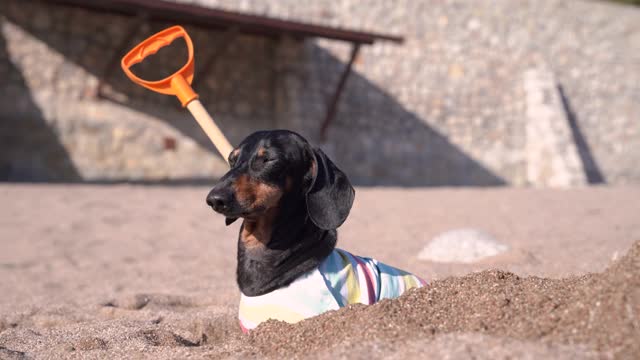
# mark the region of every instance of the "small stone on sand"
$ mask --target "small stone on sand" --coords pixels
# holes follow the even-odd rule
[[[418,255],[419,260],[426,260],[436,262],[459,263],[473,263],[488,257],[494,256],[504,252],[509,248],[505,245],[500,243],[491,235],[483,231],[475,229],[457,229],[442,233],[429,242]]]

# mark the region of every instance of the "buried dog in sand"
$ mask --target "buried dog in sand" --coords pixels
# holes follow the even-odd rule
[[[372,304],[382,299],[398,297],[408,289],[425,286],[425,281],[414,275],[368,258],[353,255],[346,251],[335,248],[337,237],[336,229],[346,220],[354,200],[355,192],[347,177],[321,150],[312,148],[303,137],[291,131],[276,130],[256,132],[246,138],[229,156],[230,169],[207,195],[207,203],[217,212],[225,216],[227,226],[239,218],[244,219],[238,239],[237,282],[242,293],[239,309],[240,325],[245,332],[270,319],[292,323],[352,304]]]
[[[174,26],[154,34],[136,46],[122,58],[121,65],[126,75],[134,82],[156,92],[177,96],[183,106],[189,110],[224,158],[228,153],[229,170],[207,196],[207,203],[216,211],[225,216],[227,225],[242,217],[244,221],[240,231],[238,247],[237,281],[242,293],[239,313],[240,325],[245,332],[270,319],[280,320],[292,323],[355,303],[372,304],[382,299],[397,297],[410,288],[422,287],[426,283],[418,277],[369,258],[359,257],[335,248],[337,237],[336,229],[345,221],[350,211],[355,193],[346,175],[334,165],[321,150],[312,148],[304,138],[293,132],[284,130],[256,132],[248,137],[234,150],[199,100],[197,95],[190,85],[194,74],[194,46],[188,34],[181,26]],[[188,48],[188,59],[184,66],[173,74],[159,81],[143,80],[133,73],[130,68],[179,38],[183,38]]]

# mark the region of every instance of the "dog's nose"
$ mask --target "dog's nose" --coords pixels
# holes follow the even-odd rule
[[[222,192],[217,192],[212,191],[207,197],[206,201],[208,205],[212,207],[215,211],[220,212],[228,210],[230,202],[230,198],[229,194],[226,194]]]

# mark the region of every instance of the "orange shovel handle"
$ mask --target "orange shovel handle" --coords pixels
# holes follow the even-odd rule
[[[200,102],[197,95],[191,87],[194,75],[194,53],[193,44],[187,32],[180,26],[174,26],[157,33],[146,39],[134,48],[122,58],[121,65],[124,72],[133,82],[152,90],[163,94],[174,95],[178,97],[183,107],[187,107],[210,139],[226,161],[228,162],[228,155],[234,149]],[[185,39],[188,51],[188,59],[186,64],[175,73],[159,81],[148,81],[140,78],[131,72],[130,68],[134,65],[141,62],[148,56],[155,54],[162,48],[170,44],[176,39],[181,37]]]
[[[173,26],[157,33],[146,39],[134,48],[122,58],[121,66],[126,75],[134,82],[151,90],[159,93],[178,96],[183,108],[190,102],[198,98],[198,96],[190,86],[193,80],[194,72],[194,55],[193,44],[187,32],[180,26]],[[148,81],[140,78],[134,74],[130,69],[132,66],[141,62],[147,57],[156,53],[162,48],[170,44],[175,40],[180,37],[184,38],[188,51],[188,61],[182,68],[173,74],[161,80],[155,81]]]

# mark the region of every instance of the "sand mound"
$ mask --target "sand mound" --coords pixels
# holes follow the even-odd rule
[[[433,282],[426,288],[415,290],[396,300],[386,300],[372,306],[352,306],[292,325],[274,321],[264,324],[248,336],[240,333],[235,313],[187,296],[152,294],[135,294],[116,298],[87,308],[34,309],[1,316],[0,321],[0,359],[55,358],[111,358],[144,357],[163,359],[191,357],[202,358],[236,358],[259,357],[285,358],[306,357],[322,358],[349,357],[421,358],[425,356],[456,358],[634,358],[640,351],[640,243],[636,242],[625,257],[615,262],[602,273],[556,280],[534,277],[522,278],[508,272],[493,270]]]
[[[428,287],[413,291],[397,300],[383,301],[373,306],[353,306],[293,325],[272,321],[261,326],[249,336],[249,341],[262,355],[301,355],[328,352],[352,352],[354,344],[364,343],[372,352],[380,344],[393,345],[450,333],[477,333],[526,341],[541,341],[547,344],[582,344],[605,355],[625,358],[640,353],[640,261],[640,242],[636,242],[627,255],[613,264],[603,273],[557,280],[533,277],[521,278],[513,274],[497,270],[480,272],[463,277],[434,282]],[[361,344],[358,350],[365,350]]]

